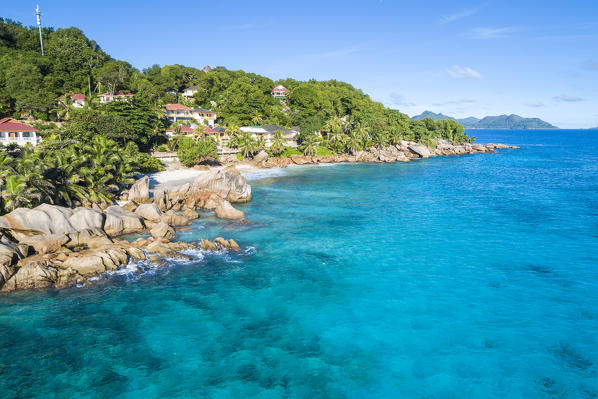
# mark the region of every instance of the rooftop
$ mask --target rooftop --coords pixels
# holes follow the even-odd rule
[[[29,131],[34,132],[38,131],[38,130],[29,125],[19,122],[12,118],[8,117],[6,118],[0,119],[0,131],[5,131],[9,132],[16,131]]]
[[[192,108],[190,107],[185,106],[181,104],[166,104],[165,106],[166,110],[192,110]]]

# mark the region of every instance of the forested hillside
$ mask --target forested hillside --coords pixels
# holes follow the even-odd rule
[[[31,117],[42,120],[62,120],[67,116],[55,100],[66,93],[83,93],[90,98],[104,91],[129,91],[135,93],[137,102],[160,117],[159,109],[163,104],[178,101],[175,93],[196,84],[199,88],[196,98],[198,105],[217,111],[220,125],[238,125],[249,124],[257,119],[263,122],[285,126],[300,126],[303,132],[321,130],[332,117],[339,117],[352,124],[358,123],[365,124],[373,131],[387,136],[399,134],[414,140],[426,140],[439,134],[429,129],[431,125],[411,120],[407,115],[385,107],[349,84],[337,81],[299,81],[292,79],[274,81],[266,77],[242,71],[230,71],[223,67],[217,67],[206,73],[199,69],[180,65],[152,66],[141,71],[134,68],[127,62],[110,58],[95,41],[88,39],[78,28],[58,29],[44,28],[46,55],[41,57],[37,30],[9,20],[1,20],[0,25],[0,116]],[[287,102],[281,102],[270,95],[273,86],[279,83],[291,90]],[[103,121],[109,131],[122,130],[114,121]],[[132,137],[140,132],[124,132],[121,136]],[[155,131],[164,128],[155,121]],[[103,119],[92,113],[87,117]],[[143,145],[146,140],[134,140]],[[110,110],[101,110],[105,115]]]
[[[263,140],[239,132],[239,126],[254,124],[301,128],[298,138],[299,149],[306,154],[347,153],[395,144],[402,140],[410,140],[432,146],[441,138],[460,143],[473,140],[464,133],[463,126],[454,121],[413,120],[397,110],[388,109],[348,83],[336,81],[300,81],[289,79],[275,81],[260,75],[218,67],[206,71],[181,65],[151,66],[140,71],[126,61],[113,59],[94,41],[86,37],[79,28],[43,29],[45,54],[41,56],[38,29],[0,18],[0,116],[27,121],[40,130],[43,142],[34,148],[4,147],[0,167],[1,209],[7,211],[19,206],[34,206],[41,202],[55,202],[67,205],[77,202],[92,202],[111,199],[126,186],[136,174],[160,169],[160,162],[146,154],[168,141],[164,133],[169,126],[164,113],[164,104],[177,103],[208,108],[217,113],[217,126],[224,127],[243,156],[249,157],[266,148]],[[173,141],[172,148],[178,147],[179,157],[190,165],[207,156],[215,156],[215,138],[208,137],[200,140]],[[102,92],[135,93],[133,101],[101,103],[97,98]],[[275,84],[282,84],[290,90],[283,101],[270,95]],[[268,149],[275,156],[289,155],[279,136],[278,145]],[[191,85],[199,88],[192,102],[182,97],[182,91]],[[74,108],[70,94],[84,93],[86,104]]]

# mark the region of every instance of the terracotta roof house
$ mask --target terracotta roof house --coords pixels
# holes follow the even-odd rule
[[[86,104],[86,98],[84,94],[80,93],[74,93],[69,95],[72,102],[73,107],[76,108],[81,108],[85,106]],[[63,98],[62,96],[57,99],[61,102],[64,101],[64,97]]]
[[[283,100],[285,99],[289,92],[289,90],[283,86],[281,85],[277,85],[272,89],[271,94],[274,97]]]
[[[42,140],[40,136],[37,135],[38,130],[29,125],[19,122],[12,118],[4,118],[0,120],[0,143],[3,145],[7,145],[13,143],[23,146],[27,144],[37,145]]]
[[[120,91],[116,93],[106,92],[108,93],[103,93],[99,95],[100,101],[100,103],[106,103],[114,101],[129,101],[134,98],[134,94],[130,93],[124,93]]]
[[[215,112],[205,109],[188,107],[181,104],[166,104],[165,107],[167,120],[172,123],[179,121],[194,121],[203,125],[213,127],[217,116]]]
[[[192,136],[195,130],[190,127],[185,125],[181,125],[181,129],[180,130],[183,135],[188,136]],[[174,136],[175,134],[175,129],[176,128],[172,127],[166,130],[166,135],[170,137]]]

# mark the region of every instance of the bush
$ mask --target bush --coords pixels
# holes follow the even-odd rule
[[[207,138],[196,141],[188,137],[183,137],[178,140],[177,154],[181,163],[182,163],[186,166],[192,166],[206,158],[218,158],[217,150],[216,142],[211,138]]]
[[[289,157],[292,155],[302,155],[302,154],[298,149],[289,147],[286,147],[284,151],[278,156],[281,157]]]
[[[318,146],[317,148],[316,155],[319,156],[329,156],[334,155],[332,151],[331,150],[327,148],[322,146]]]
[[[157,151],[160,152],[167,152],[168,150],[166,146],[164,145],[160,145],[159,147],[158,145]]]
[[[148,154],[144,153],[139,153],[137,161],[138,161],[139,168],[141,173],[150,173],[160,171],[165,169],[163,164],[159,160]]]

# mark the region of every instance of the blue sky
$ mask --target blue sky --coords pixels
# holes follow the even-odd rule
[[[494,115],[508,113],[539,117],[564,128],[598,126],[598,0],[560,1],[402,1],[381,0],[359,1],[206,1],[202,0],[152,1],[112,1],[39,0],[44,25],[58,27],[78,26],[113,57],[129,61],[137,68],[176,63],[198,67],[219,65],[258,73],[274,79],[291,77],[302,80],[313,78],[344,80],[363,90],[373,98],[412,116],[426,109],[457,117]],[[14,1],[2,0],[1,16],[18,20],[28,25],[35,23],[34,12],[36,2],[27,0]]]

